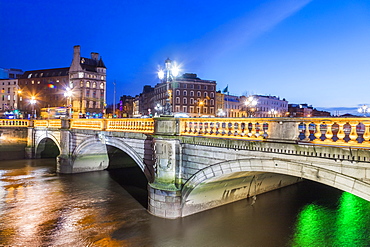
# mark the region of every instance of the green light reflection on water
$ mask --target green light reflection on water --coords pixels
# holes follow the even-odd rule
[[[352,194],[344,192],[339,201],[339,207],[338,207],[336,223],[337,228],[335,240],[335,246],[351,247],[352,246],[370,246],[370,202],[367,201]]]
[[[338,208],[336,209],[325,206],[313,204],[306,205],[298,215],[293,238],[291,242],[291,246],[298,247],[311,247],[318,246],[323,247],[327,246],[334,247],[350,247],[354,246],[359,247],[366,246],[370,246],[370,202],[369,202],[344,191],[338,202]]]

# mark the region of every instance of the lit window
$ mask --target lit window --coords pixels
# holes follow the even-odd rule
[[[32,77],[32,73],[31,72],[28,76],[28,78],[31,78]]]
[[[93,82],[93,88],[96,88],[96,82]]]
[[[32,84],[34,84],[34,80],[32,80]]]
[[[86,83],[86,87],[90,87],[90,82],[88,80]]]
[[[101,83],[100,86],[101,89],[104,89],[104,83]]]

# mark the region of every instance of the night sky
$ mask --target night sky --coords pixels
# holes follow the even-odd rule
[[[158,81],[156,73],[158,68],[167,57],[181,64],[182,72],[197,73],[201,79],[216,80],[220,91],[228,85],[230,93],[235,95],[252,94],[274,95],[286,99],[291,103],[308,103],[319,109],[339,107],[340,114],[364,104],[370,104],[369,96],[370,88],[370,0],[240,0],[228,1],[170,0],[106,0],[102,1],[56,0],[0,0],[0,67],[30,70],[64,67],[70,66],[74,45],[81,45],[81,56],[89,57],[91,52],[99,52],[107,67],[108,103],[113,103],[113,81],[117,83],[117,99],[124,94],[135,96],[141,92],[144,85],[155,85]]]

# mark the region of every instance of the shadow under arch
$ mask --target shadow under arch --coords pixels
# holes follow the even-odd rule
[[[359,183],[363,186],[367,186],[370,191],[370,185],[359,180],[321,167],[311,165],[311,163],[308,163],[285,159],[266,158],[254,157],[247,157],[243,159],[222,162],[212,165],[201,170],[194,174],[184,185],[182,193],[182,209],[186,204],[189,196],[198,186],[218,177],[235,173],[248,172],[270,173],[286,175],[298,178],[306,179],[320,183],[351,193],[364,199],[370,201],[370,198],[364,198],[363,195],[359,195],[354,191],[349,190],[347,185],[336,183],[335,178],[340,177],[344,178],[348,181],[355,183]],[[309,168],[310,172],[304,172],[305,168]],[[320,172],[325,174],[327,176],[320,176]],[[316,174],[316,176],[312,176],[312,174]]]
[[[56,158],[60,153],[60,147],[58,144],[58,143],[54,137],[54,141],[49,135],[48,137],[44,137],[40,140],[38,140],[37,145],[35,151],[35,158]]]

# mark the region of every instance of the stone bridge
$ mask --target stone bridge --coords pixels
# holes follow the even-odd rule
[[[233,118],[161,118],[151,119],[80,119],[23,121],[21,126],[14,120],[0,121],[0,129],[17,127],[27,127],[28,135],[26,152],[29,158],[50,157],[57,157],[57,172],[62,173],[74,173],[94,171],[117,167],[139,166],[148,181],[148,211],[154,215],[167,218],[178,218],[295,183],[307,179],[331,186],[351,193],[370,201],[370,119],[366,118]]]

